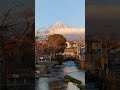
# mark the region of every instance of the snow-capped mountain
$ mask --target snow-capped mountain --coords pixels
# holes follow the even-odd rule
[[[78,37],[82,37],[84,40],[85,34],[85,29],[81,28],[74,28],[64,24],[64,23],[59,22],[57,23],[56,23],[53,25],[49,27],[42,30],[40,30],[36,32],[36,36],[39,37],[45,38],[47,36],[54,34],[61,34],[67,38],[67,41],[69,39],[73,40],[71,39],[76,39]]]
[[[47,30],[50,31],[54,31],[58,29],[69,28],[70,28],[70,27],[61,22],[58,22],[48,28]]]

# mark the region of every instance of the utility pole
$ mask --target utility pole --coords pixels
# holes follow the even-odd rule
[[[110,35],[109,29],[110,31],[111,26],[107,25],[106,27],[105,25],[105,35],[106,33],[105,37],[106,47],[106,57],[107,63],[106,61],[107,64],[106,69],[108,69],[108,53],[110,49],[110,47],[108,46],[110,43],[110,38],[109,33]]]

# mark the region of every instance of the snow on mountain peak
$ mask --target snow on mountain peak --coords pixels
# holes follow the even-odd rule
[[[39,37],[43,37],[48,36],[54,34],[61,34],[65,36],[67,35],[68,36],[69,35],[73,37],[72,34],[76,35],[74,34],[79,35],[77,34],[82,35],[86,34],[85,33],[85,29],[83,28],[73,28],[68,26],[61,22],[58,22],[56,23],[51,26],[47,28],[43,31],[41,32],[42,31],[38,31],[37,36]]]
[[[70,28],[70,27],[61,22],[58,22],[53,25],[47,28],[49,29],[46,30],[50,31],[54,31],[58,29],[66,28]]]

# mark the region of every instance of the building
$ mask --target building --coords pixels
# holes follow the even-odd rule
[[[77,48],[78,47],[78,43],[74,41],[68,41],[67,43],[66,41],[67,47],[65,48]]]
[[[66,46],[67,45],[64,51],[63,55],[66,57],[75,57],[79,56],[80,50],[79,46],[78,48],[78,43],[74,41],[68,41],[70,42],[66,42]]]

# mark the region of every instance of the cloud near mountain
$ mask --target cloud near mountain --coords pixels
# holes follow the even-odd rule
[[[60,28],[62,29],[57,29],[54,31],[53,32],[51,31],[48,33],[55,34],[84,34],[85,33],[85,29],[81,28],[83,29],[75,28]]]

